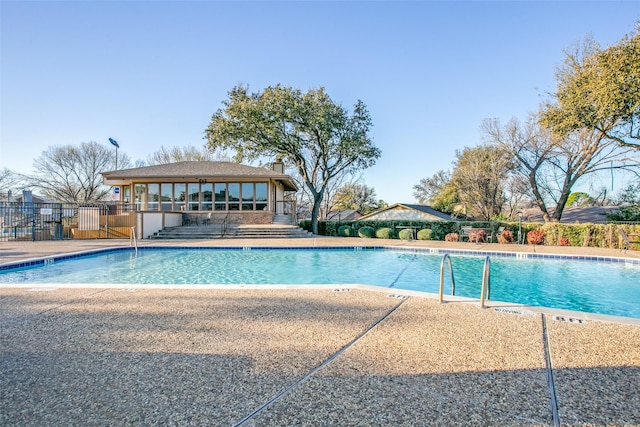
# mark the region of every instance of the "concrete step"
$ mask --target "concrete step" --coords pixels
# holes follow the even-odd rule
[[[267,224],[263,225],[243,225],[229,226],[223,236],[221,225],[215,225],[198,226],[194,225],[177,227],[169,227],[159,231],[149,238],[154,239],[221,239],[219,238],[234,239],[267,238],[297,238],[312,237],[313,235],[297,226],[273,224]]]
[[[280,225],[272,224],[270,225],[245,225],[230,227],[225,234],[225,238],[295,238],[310,237],[313,235],[297,226],[287,225]]]
[[[273,217],[272,224],[291,225],[291,217],[288,215],[282,215],[278,214]]]

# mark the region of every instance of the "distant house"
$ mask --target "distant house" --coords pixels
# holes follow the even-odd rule
[[[362,214],[358,210],[350,209],[343,210],[339,210],[331,211],[326,215],[326,220],[331,221],[347,221],[356,220],[362,217]]]
[[[607,224],[607,214],[611,214],[619,212],[619,208],[616,206],[594,206],[592,207],[569,207],[564,209],[562,215],[560,222],[568,224],[575,223]],[[542,222],[544,221],[541,210],[536,207],[535,208],[523,209],[523,221],[530,222]],[[552,214],[553,210],[549,212]]]
[[[168,213],[173,212],[184,213],[191,216],[207,216],[213,220],[227,218],[233,223],[271,223],[275,215],[290,214],[295,211],[295,203],[291,194],[297,192],[297,186],[291,177],[283,173],[283,164],[277,160],[271,169],[250,166],[229,162],[201,161],[186,161],[181,162],[103,172],[103,184],[113,186],[116,201],[135,205],[136,211],[155,213]]]
[[[455,221],[455,219],[449,215],[436,210],[427,205],[402,204],[398,203],[381,209],[359,218],[359,221],[372,221],[391,220],[414,221]]]
[[[38,204],[55,203],[53,201],[46,199],[42,196],[34,195],[29,191],[25,191],[20,195],[12,197],[10,201],[14,202],[23,203],[34,203]]]

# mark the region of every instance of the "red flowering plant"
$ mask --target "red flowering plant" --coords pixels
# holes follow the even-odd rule
[[[502,244],[508,244],[513,242],[513,235],[512,231],[508,230],[503,230],[498,236],[498,242]]]
[[[469,234],[469,242],[479,243],[482,242],[486,242],[487,232],[483,229],[472,229]]]
[[[558,240],[558,245],[561,246],[570,246],[570,242],[568,238],[564,237],[563,237]]]
[[[450,242],[457,242],[459,241],[459,237],[458,233],[450,233],[446,235],[445,236],[445,241]]]
[[[527,241],[529,244],[536,245],[543,244],[545,235],[544,231],[540,230],[532,230],[527,233]]]

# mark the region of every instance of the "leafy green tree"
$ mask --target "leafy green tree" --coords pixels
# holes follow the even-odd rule
[[[640,206],[640,182],[628,184],[625,188],[623,188],[620,192],[617,198],[617,203],[621,205],[636,205]]]
[[[34,168],[37,172],[29,177],[29,186],[38,191],[47,198],[60,202],[77,203],[103,201],[108,200],[111,188],[102,184],[103,179],[101,173],[115,169],[115,155],[111,147],[91,141],[82,143],[78,146],[67,145],[50,147],[34,160]],[[126,154],[119,152],[117,164],[119,169],[129,167],[130,161]]]
[[[445,187],[444,186],[441,192],[434,196],[430,203],[431,207],[441,212],[449,214],[456,215],[456,209],[460,208],[461,202],[458,191],[453,182],[449,182]]]
[[[595,202],[593,198],[588,194],[584,192],[572,192],[567,199],[565,206],[570,207],[574,206],[579,207],[593,206],[594,202]]]
[[[461,151],[457,151],[452,174],[452,184],[457,191],[460,201],[466,209],[465,214],[488,220],[501,213],[506,202],[505,185],[509,176],[515,168],[515,163],[510,153],[501,147],[486,145],[482,145],[472,148],[466,148]]]
[[[564,64],[557,72],[558,87],[553,102],[547,105],[541,119],[543,124],[553,130],[555,136],[566,136],[577,130],[589,129],[601,133],[621,146],[640,149],[640,35],[637,31],[622,39],[618,44],[602,49],[592,40],[588,38],[572,51],[567,53]]]
[[[442,192],[445,187],[451,180],[451,176],[450,172],[444,170],[440,170],[431,177],[421,179],[418,184],[413,186],[414,196],[418,201],[419,204],[426,205],[430,204],[435,197]]]
[[[369,213],[377,209],[379,205],[378,201],[376,199],[375,189],[362,184],[352,183],[344,186],[337,191],[334,197],[333,209],[340,210],[353,209],[358,211],[364,215]]]
[[[444,170],[440,170],[431,177],[421,179],[419,183],[413,186],[414,192],[414,197],[417,199],[419,204],[428,205],[435,209],[448,214],[454,213],[455,209],[460,203],[460,199],[457,191],[451,179],[451,173]]]
[[[347,171],[353,172],[373,166],[380,155],[380,151],[372,142],[368,134],[372,124],[369,113],[362,101],[357,101],[351,114],[341,106],[333,102],[323,88],[310,90],[304,94],[298,89],[279,85],[268,87],[259,93],[250,93],[247,86],[238,85],[228,93],[228,99],[222,102],[224,107],[215,112],[205,133],[210,149],[226,148],[234,150],[236,161],[249,160],[264,156],[281,156],[285,162],[295,167],[313,199],[312,214],[312,232],[318,234],[318,217],[325,190],[331,181]]]

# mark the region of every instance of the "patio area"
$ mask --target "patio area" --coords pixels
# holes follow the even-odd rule
[[[640,425],[640,326],[629,324],[565,318],[511,307],[479,308],[476,302],[437,303],[436,299],[401,295],[396,292],[326,287],[313,289],[144,289],[135,287],[78,289],[0,287],[0,425],[9,425],[357,425]],[[57,241],[57,249],[42,242],[28,242],[15,247],[2,246],[0,263],[53,253],[67,253],[115,244],[111,241],[80,241],[69,247]],[[306,245],[362,242],[362,239],[316,239],[306,239]],[[475,244],[457,244],[461,247],[476,248]]]

